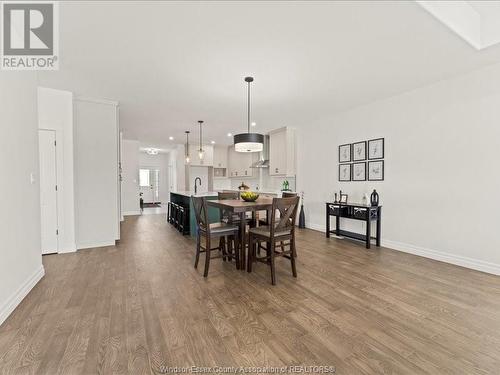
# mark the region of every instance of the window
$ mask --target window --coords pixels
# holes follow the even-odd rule
[[[140,169],[139,172],[139,177],[140,187],[149,187],[150,185],[150,171],[147,169]]]

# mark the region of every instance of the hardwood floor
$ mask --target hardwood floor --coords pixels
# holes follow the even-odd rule
[[[194,242],[174,231],[164,220],[163,214],[127,218],[122,228],[123,239],[117,247],[84,250],[71,254],[44,256],[46,275],[0,328],[0,374],[142,374],[159,373],[163,366],[253,366],[324,365],[335,366],[337,374],[371,374],[378,373],[411,374],[500,374],[500,277],[490,275],[386,249],[365,249],[362,245],[334,239],[326,240],[321,232],[298,230],[298,279],[292,278],[289,260],[278,259],[278,286],[271,287],[269,269],[257,263],[252,274],[235,270],[234,265],[217,260],[212,262],[208,279],[202,277],[202,268],[193,269]]]

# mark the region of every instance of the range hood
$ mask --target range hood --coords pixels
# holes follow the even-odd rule
[[[264,137],[263,148],[262,152],[260,153],[260,157],[258,161],[253,163],[250,167],[251,168],[269,168],[269,135],[265,135]]]

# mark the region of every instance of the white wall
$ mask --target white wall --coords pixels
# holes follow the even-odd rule
[[[32,72],[12,72],[0,71],[0,208],[0,325],[44,274],[40,244],[40,194],[38,180],[39,168],[38,145],[37,102],[36,74]],[[34,179],[31,184],[31,174]]]
[[[123,215],[136,215],[140,214],[139,195],[139,142],[134,140],[124,140],[122,142],[122,193],[121,197],[122,201],[122,209]]]
[[[73,153],[73,94],[68,91],[57,90],[48,88],[38,87],[38,123],[39,129],[48,129],[56,131],[57,149],[56,147],[57,159],[57,180],[58,190],[57,194],[58,202],[58,252],[69,252],[76,251],[75,232],[74,189],[74,173],[73,168],[74,164]]]
[[[119,239],[119,225],[120,217],[119,213],[118,170],[118,140],[119,136],[117,103],[83,98],[78,98],[74,101],[75,145],[75,216],[76,240],[78,249],[84,248],[114,245],[115,240]]]
[[[305,208],[308,227],[325,230],[325,201],[332,201],[333,193],[341,189],[349,194],[351,200],[360,201],[363,193],[376,188],[383,204],[382,237],[385,246],[493,273],[500,274],[500,240],[498,236],[500,180],[497,163],[500,158],[500,63],[491,67],[368,105],[312,123],[298,133],[298,190],[305,190]],[[357,182],[341,183],[337,182],[338,166],[338,145],[385,136],[385,182]]]
[[[159,196],[160,202],[165,203],[169,201],[169,186],[168,177],[169,153],[160,153],[156,155],[150,155],[143,151],[139,153],[139,168],[151,168],[160,170],[159,187]],[[149,188],[140,188],[144,193],[143,197],[145,202],[149,202],[151,194]]]

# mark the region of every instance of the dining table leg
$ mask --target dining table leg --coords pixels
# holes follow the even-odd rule
[[[241,212],[240,215],[240,270],[245,270],[246,268],[246,212]]]

